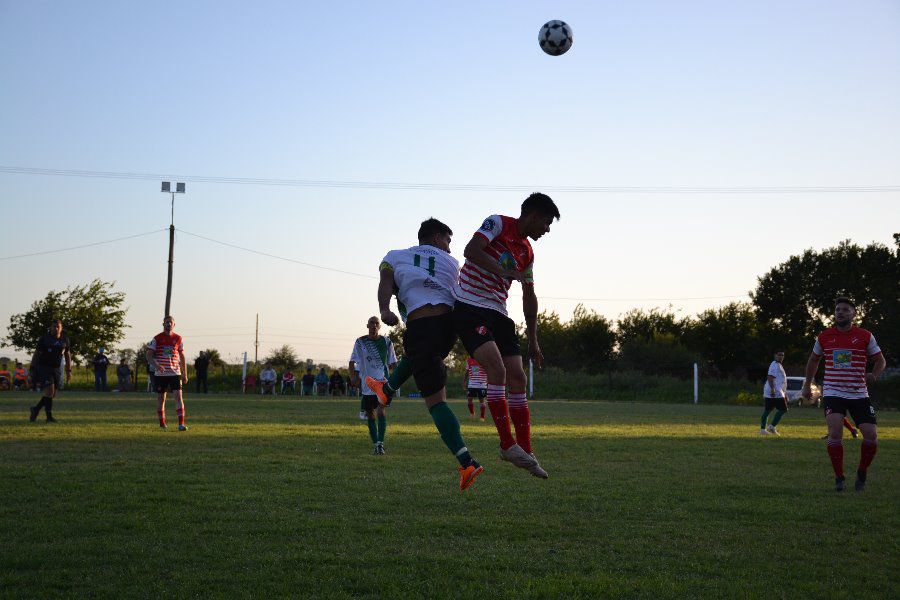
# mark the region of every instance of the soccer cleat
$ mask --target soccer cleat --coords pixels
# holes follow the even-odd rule
[[[534,453],[530,453],[529,456],[534,459],[535,465],[528,469],[531,474],[536,477],[543,479],[548,479],[549,475],[539,464]]]
[[[761,429],[759,433],[760,436],[767,436],[768,434],[769,433],[765,430],[767,429]]]
[[[517,467],[530,470],[537,465],[537,460],[523,450],[518,444],[515,444],[506,450],[500,449],[500,456],[502,460],[510,462]]]
[[[771,425],[770,424],[767,428],[767,432],[772,435],[779,436],[780,436],[780,434],[777,430],[775,426]]]
[[[377,454],[380,455],[385,455],[386,453],[383,443],[379,443],[377,446],[377,450],[378,450]]]
[[[852,429],[851,432],[852,437],[855,439],[859,437],[859,433],[858,429]]]
[[[380,405],[385,406],[389,406],[391,402],[393,394],[390,394],[385,388],[387,382],[376,380],[366,375],[365,381],[366,385],[376,396]]]
[[[32,422],[36,421],[39,411],[39,409],[35,407],[30,407],[30,412],[29,421]]]
[[[825,440],[827,440],[829,436],[830,435],[826,434],[820,439]]]
[[[160,427],[160,429],[164,431],[167,430],[167,424],[163,423],[161,423],[159,427]]]
[[[835,478],[835,491],[837,492],[841,492],[844,490],[845,484],[845,478],[844,476],[840,476]]]
[[[377,443],[373,448],[373,450],[371,454],[372,455],[374,456],[379,455],[379,449]]]
[[[181,424],[178,427],[178,431],[187,431],[188,429],[189,428],[185,425]]]
[[[359,410],[359,419],[363,421],[367,420],[367,416],[365,411],[361,410],[360,412]]]
[[[58,422],[55,418],[51,416],[47,416],[46,421],[48,423],[56,423]]]
[[[867,474],[865,471],[857,470],[857,477],[855,483],[855,489],[858,493],[865,489]]]
[[[458,470],[460,474],[460,490],[463,491],[470,487],[478,476],[485,470],[480,464],[473,460],[468,466],[464,467],[460,466]]]

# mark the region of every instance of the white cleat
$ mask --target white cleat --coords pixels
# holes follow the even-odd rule
[[[768,434],[769,433],[765,430],[767,429],[761,429],[759,433],[760,436],[767,436]]]
[[[535,465],[528,469],[531,474],[536,477],[543,479],[548,479],[549,475],[539,464],[534,453],[530,453],[529,456],[535,461]]]
[[[523,450],[518,444],[515,444],[506,450],[500,449],[500,456],[502,460],[510,462],[515,466],[521,468],[531,470],[533,467],[538,466],[537,460]]]
[[[776,436],[780,436],[780,434],[774,426],[770,425],[767,428],[767,430],[768,434]]]

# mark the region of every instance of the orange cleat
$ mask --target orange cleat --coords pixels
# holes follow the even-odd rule
[[[460,491],[465,490],[471,486],[475,481],[475,480],[485,469],[475,461],[473,461],[466,467],[457,467],[460,474]]]
[[[386,381],[382,381],[376,380],[366,375],[365,382],[369,389],[373,391],[377,398],[380,405],[383,406],[389,406],[392,398],[387,393],[384,388]]]

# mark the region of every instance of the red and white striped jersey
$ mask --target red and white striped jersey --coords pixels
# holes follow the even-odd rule
[[[526,274],[526,284],[534,284],[533,273],[534,254],[527,236],[520,235],[516,218],[493,214],[485,220],[475,235],[481,235],[489,242],[485,250],[503,269],[513,269]],[[512,279],[502,277],[489,272],[466,260],[459,276],[459,282],[454,288],[454,297],[458,301],[477,306],[492,309],[507,315],[506,302]]]
[[[154,359],[157,365],[155,376],[181,376],[180,356],[184,351],[182,336],[174,333],[168,335],[164,332],[155,336],[148,345],[148,348],[154,352]]]
[[[484,369],[475,359],[469,358],[467,360],[467,374],[468,378],[467,383],[467,388],[472,389],[487,389],[488,384],[486,371]]]
[[[868,398],[868,393],[865,379],[867,358],[881,353],[873,334],[867,330],[854,326],[844,333],[835,327],[827,329],[818,335],[812,352],[825,358],[825,372],[822,396],[827,397],[831,396],[849,399]]]

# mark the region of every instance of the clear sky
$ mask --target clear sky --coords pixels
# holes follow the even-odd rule
[[[266,253],[374,277],[339,274],[253,254],[178,233],[172,308],[192,359],[201,348],[216,347],[229,360],[252,347],[255,315],[260,319],[260,356],[287,342],[302,356],[341,365],[374,313],[377,264],[388,249],[413,245],[419,221],[434,215],[452,226],[456,255],[486,215],[515,214],[526,192],[508,186],[550,191],[563,217],[536,246],[536,289],[542,305],[568,318],[578,300],[612,319],[632,307],[672,306],[686,315],[742,297],[768,269],[805,248],[824,248],[843,240],[889,243],[900,227],[900,193],[706,193],[623,193],[559,191],[565,187],[866,187],[900,185],[900,5],[895,0],[815,1],[456,2],[61,2],[0,0],[0,167],[187,176],[188,192],[175,200],[178,229]],[[159,331],[165,292],[169,198],[159,192],[159,178],[67,177],[0,172],[0,257],[52,250],[157,230],[153,235],[56,254],[0,261],[0,335],[10,318],[50,291],[100,278],[117,282],[130,307],[124,347],[135,347]],[[197,180],[201,177],[490,186],[488,190],[283,186]],[[576,40],[563,57],[546,57],[536,44],[539,26],[554,17],[570,23]],[[521,308],[515,296],[510,314],[520,322]]]

